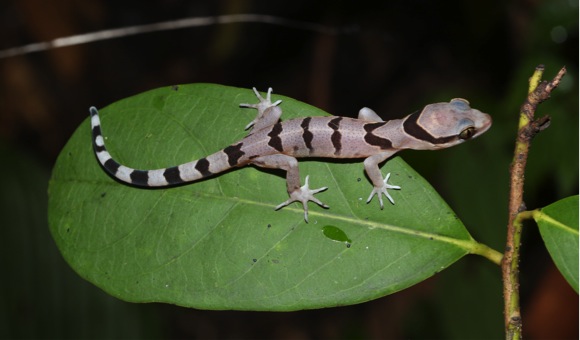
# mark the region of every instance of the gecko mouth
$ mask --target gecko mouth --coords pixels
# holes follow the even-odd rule
[[[491,127],[492,123],[492,119],[490,115],[486,114],[485,115],[487,119],[482,126],[478,131],[477,136],[484,133],[485,132]]]

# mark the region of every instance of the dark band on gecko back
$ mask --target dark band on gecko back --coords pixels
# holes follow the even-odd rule
[[[303,138],[305,145],[308,149],[311,152],[313,148],[312,143],[314,137],[313,133],[309,130],[309,125],[311,121],[311,117],[307,117],[302,120],[301,125],[300,125],[303,130],[302,138]]]
[[[340,124],[340,123],[343,118],[342,117],[338,117],[329,121],[327,125],[333,130],[333,132],[331,136],[331,141],[335,150],[334,154],[339,155],[342,149],[342,135],[340,131],[339,132]]]
[[[370,123],[364,125],[364,129],[366,133],[364,137],[365,142],[371,145],[380,147],[382,150],[391,149],[392,147],[392,142],[388,139],[380,137],[372,133],[374,130],[385,125],[387,122],[378,122],[376,123]]]
[[[272,126],[272,129],[268,135],[270,138],[269,142],[268,140],[268,145],[280,152],[283,152],[283,148],[282,141],[280,135],[282,132],[282,125],[281,123],[277,123]]]

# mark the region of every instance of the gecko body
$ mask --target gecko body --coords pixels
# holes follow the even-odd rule
[[[245,138],[203,158],[176,166],[151,170],[137,170],[121,164],[113,159],[105,146],[98,111],[92,106],[90,110],[94,151],[100,163],[109,174],[126,183],[144,187],[165,187],[194,181],[221,173],[229,169],[252,164],[259,167],[281,169],[286,171],[287,192],[291,198],[276,207],[276,210],[296,201],[301,202],[304,208],[304,219],[308,221],[308,201],[312,201],[325,208],[329,208],[313,196],[327,187],[310,190],[308,175],[305,179],[305,184],[301,186],[297,158],[309,157],[332,158],[364,158],[364,168],[374,187],[366,203],[377,195],[381,209],[383,208],[382,194],[395,204],[387,190],[401,188],[388,183],[389,173],[383,178],[378,165],[399,151],[404,149],[431,150],[446,148],[476,137],[488,130],[492,122],[490,116],[470,107],[465,99],[453,99],[448,103],[439,103],[427,105],[421,110],[400,119],[384,121],[371,109],[364,108],[359,111],[358,119],[337,116],[323,117],[308,117],[279,121],[282,111],[279,105],[281,101],[271,102],[271,87],[264,99],[254,87],[255,93],[259,100],[258,104],[241,104],[239,106],[258,109],[257,117],[245,128],[254,127]]]

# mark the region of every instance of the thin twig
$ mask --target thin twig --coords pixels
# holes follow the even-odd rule
[[[506,332],[506,339],[521,339],[522,323],[519,300],[519,262],[522,228],[521,220],[515,220],[519,213],[526,210],[523,198],[524,175],[531,141],[535,135],[549,126],[550,117],[546,116],[538,119],[534,119],[535,112],[538,105],[549,98],[551,91],[557,87],[566,72],[565,67],[561,69],[551,82],[541,81],[544,69],[544,65],[539,65],[530,79],[528,96],[521,108],[519,125],[513,161],[511,167],[511,173],[508,222],[506,247],[502,264],[502,269],[504,296],[504,312]]]
[[[154,32],[220,24],[242,23],[262,23],[282,26],[306,30],[329,35],[339,34],[341,30],[335,27],[321,25],[319,24],[293,20],[269,15],[253,14],[234,14],[232,15],[227,15],[203,17],[193,17],[149,24],[132,26],[114,29],[110,29],[83,34],[59,38],[49,41],[29,44],[27,45],[0,50],[0,59],[36,52],[49,50],[63,47],[84,44],[92,42]]]

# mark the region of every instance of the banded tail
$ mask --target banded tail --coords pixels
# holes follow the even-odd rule
[[[105,145],[104,137],[102,135],[100,119],[98,114],[98,110],[94,107],[90,107],[91,124],[92,132],[92,140],[94,151],[100,163],[107,172],[114,177],[124,182],[138,186],[145,187],[161,187],[175,185],[183,183],[195,181],[229,169],[232,166],[224,167],[214,166],[224,163],[215,161],[221,157],[221,151],[204,158],[176,166],[165,168],[150,170],[142,170],[131,168],[121,164],[112,158]]]

